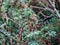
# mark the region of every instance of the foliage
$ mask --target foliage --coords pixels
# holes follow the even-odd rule
[[[59,8],[60,4],[60,1],[59,0],[55,1],[57,0],[47,0],[49,1],[45,0],[6,0],[2,1],[2,0],[0,2],[1,2],[0,9],[0,45],[55,45],[55,44],[59,45],[60,43],[59,39],[60,41],[60,6]],[[58,42],[54,43],[55,41],[52,40],[56,40]],[[53,38],[55,39],[52,39]]]

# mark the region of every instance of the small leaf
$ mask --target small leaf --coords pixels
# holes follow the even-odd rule
[[[27,44],[30,45],[40,45],[35,41],[31,41]]]
[[[20,14],[19,18],[22,19],[22,16]]]
[[[14,17],[15,20],[18,20],[18,17]]]
[[[27,0],[22,0],[20,1],[24,3],[26,1]]]

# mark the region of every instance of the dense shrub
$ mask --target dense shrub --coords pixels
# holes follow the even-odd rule
[[[1,4],[0,2],[0,45],[60,45],[60,1],[58,0],[0,0]]]

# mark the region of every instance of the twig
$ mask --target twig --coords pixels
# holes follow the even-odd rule
[[[55,7],[55,2],[53,3],[52,4],[51,0],[48,0],[52,6],[54,10],[60,19],[60,15],[58,11]]]
[[[53,16],[48,16],[44,15],[40,10],[39,14],[41,14],[41,16],[45,19],[43,21],[47,21],[47,23],[49,22],[47,20],[51,19]]]
[[[45,8],[34,6],[30,6],[30,8],[35,8],[45,10],[47,10],[53,13],[56,12],[50,8],[46,7]]]
[[[30,8],[34,8],[43,9],[45,8],[34,6],[30,6]]]

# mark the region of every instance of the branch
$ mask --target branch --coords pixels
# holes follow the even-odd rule
[[[30,8],[35,8],[45,10],[51,11],[49,12],[54,13],[55,11],[53,9],[46,7],[45,8],[41,7],[34,6],[30,6]]]
[[[60,19],[60,15],[58,11],[55,7],[55,0],[53,0],[53,4],[51,1],[52,0],[48,0],[52,6],[54,10]]]
[[[54,17],[52,16],[47,16],[45,15],[41,12],[38,13],[42,15],[40,16],[43,16],[44,20],[42,21],[46,21]]]

